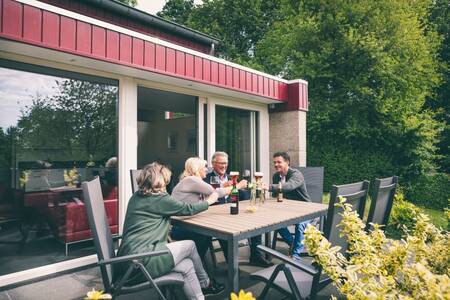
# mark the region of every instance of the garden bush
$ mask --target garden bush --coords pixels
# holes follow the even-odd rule
[[[323,145],[316,147],[309,143],[307,151],[308,155],[307,166],[323,166],[325,174],[324,179],[324,191],[328,192],[333,184],[344,184],[364,180],[372,180],[376,178],[388,177],[396,174],[394,165],[386,154],[366,151],[360,151],[351,147],[346,147],[342,145],[335,146],[329,145]]]
[[[399,239],[405,236],[406,233],[410,233],[414,228],[418,217],[421,212],[420,208],[417,207],[413,204],[405,200],[403,193],[399,189],[395,196],[393,205],[388,224],[386,230],[386,235],[390,237],[390,238]]]
[[[339,246],[332,246],[314,226],[308,226],[305,232],[305,244],[309,253],[331,279],[340,292],[349,299],[450,299],[450,259],[448,253],[450,253],[450,233],[442,232],[429,222],[428,216],[419,213],[413,230],[402,240],[396,240],[388,239],[378,225],[374,225],[374,229],[369,233],[364,230],[365,225],[345,199],[341,197],[337,205],[343,208],[343,217],[340,224],[341,234],[346,236],[349,244],[348,258],[341,254]]]
[[[449,206],[450,192],[450,175],[443,173],[436,173],[434,174],[424,175],[420,176],[409,184],[405,186],[405,193],[407,198],[414,203],[424,207],[438,209],[443,210]]]

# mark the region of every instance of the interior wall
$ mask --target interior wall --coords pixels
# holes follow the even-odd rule
[[[174,176],[178,176],[184,168],[184,163],[186,159],[193,156],[197,156],[197,151],[196,147],[197,143],[195,138],[195,146],[192,148],[192,139],[189,145],[189,141],[193,134],[197,137],[196,120],[195,116],[190,116],[181,118],[164,120],[164,118],[159,118],[151,122],[138,122],[138,168],[142,168],[146,164],[156,161],[171,165]],[[168,146],[168,138],[169,134],[175,136],[176,144],[175,149],[170,150]]]

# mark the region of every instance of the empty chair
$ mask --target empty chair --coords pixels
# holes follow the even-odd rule
[[[178,285],[182,286],[184,283],[182,275],[179,273],[172,272],[157,278],[152,278],[141,262],[141,260],[151,257],[166,254],[168,250],[148,252],[139,254],[116,257],[115,254],[113,241],[106,215],[99,178],[95,178],[94,180],[82,183],[82,189],[88,217],[92,233],[101,271],[104,287],[107,292],[112,293],[114,297],[120,294],[132,293],[151,288],[155,289],[161,299],[165,298],[159,287],[171,285]],[[115,263],[125,262],[130,260],[132,263],[127,271],[120,278],[118,282],[112,282],[113,274],[113,269],[111,265]],[[140,269],[143,273],[147,280],[146,282],[131,286],[126,284],[128,278],[134,268]]]
[[[322,272],[321,268],[317,266],[293,259],[272,249],[262,246],[258,246],[259,249],[281,260],[283,263],[255,272],[249,277],[267,282],[259,298],[257,299],[264,299],[271,287],[275,288],[285,294],[292,295],[294,299],[303,299],[307,298],[314,299],[319,291],[324,287],[330,283],[330,279]],[[341,249],[341,253],[347,256],[346,252],[348,245],[346,238],[339,235],[341,229],[337,225],[341,220],[342,208],[334,206],[340,196],[347,197],[347,203],[353,204],[353,209],[362,217],[368,192],[369,184],[368,180],[351,184],[337,186],[333,184],[330,194],[330,199],[327,216],[324,228],[324,235],[330,242],[334,246],[340,245]]]
[[[306,188],[312,202],[317,203],[322,203],[323,194],[324,174],[324,167],[291,167],[298,170],[302,173],[305,180]],[[272,241],[272,248],[275,249],[277,241],[277,234],[275,231]],[[323,219],[321,218],[320,224],[320,228],[324,227],[323,226]]]
[[[370,223],[374,223],[385,226],[387,225],[392,207],[395,194],[398,182],[398,177],[396,176],[380,179],[375,179],[374,188],[371,193],[371,205],[367,221],[366,230],[370,229],[371,227]]]
[[[322,203],[323,195],[324,173],[324,167],[293,167],[294,169],[298,169],[303,175],[305,179],[306,187],[309,196],[312,202],[318,203]]]
[[[139,175],[141,171],[140,169],[136,170],[130,170],[131,183],[132,191],[133,195],[139,188],[138,187],[137,181],[137,178]]]

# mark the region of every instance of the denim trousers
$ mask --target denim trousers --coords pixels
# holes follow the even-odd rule
[[[301,223],[295,224],[295,231],[294,238],[292,235],[288,229],[289,228],[283,228],[278,230],[278,232],[286,243],[290,246],[292,245],[292,256],[296,258],[300,257],[300,253],[304,251],[304,246],[302,242],[304,238],[304,232],[308,224],[310,224],[311,220],[306,221]]]
[[[184,240],[166,244],[172,255],[175,266],[172,271],[180,273],[183,276],[184,280],[183,290],[186,296],[190,300],[203,300],[204,296],[201,289],[207,287],[211,281],[203,267],[203,265],[197,251],[195,244],[192,240]]]

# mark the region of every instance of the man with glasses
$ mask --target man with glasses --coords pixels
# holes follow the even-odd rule
[[[228,163],[228,155],[226,152],[218,151],[213,154],[212,158],[212,162],[213,170],[206,175],[204,181],[214,186],[213,181],[218,179],[218,184],[222,187],[227,187],[232,185],[232,182],[229,177],[227,173]],[[243,189],[247,187],[247,180],[242,180],[236,184],[238,189]],[[218,204],[223,204],[229,202],[229,196],[218,199]]]
[[[228,163],[228,155],[226,152],[218,151],[213,154],[212,158],[212,162],[213,170],[206,175],[204,181],[211,184],[217,180],[220,184],[221,187],[231,186],[232,184],[227,173]],[[273,264],[267,261],[257,249],[257,246],[261,244],[261,235],[249,239],[250,249],[250,264],[258,266],[267,267]],[[219,242],[224,253],[225,259],[227,259],[227,242],[219,239]],[[243,189],[247,187],[247,180],[241,180],[236,186],[239,190]],[[218,204],[224,204],[229,202],[229,196],[218,199]],[[217,177],[217,179],[210,180],[212,177]],[[245,194],[240,191],[240,196]],[[240,197],[240,200],[247,200],[249,199],[244,199]]]

